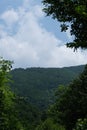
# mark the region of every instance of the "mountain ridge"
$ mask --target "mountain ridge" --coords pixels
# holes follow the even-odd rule
[[[26,100],[31,103],[41,108],[48,107],[48,105],[52,103],[54,98],[54,95],[55,91],[59,85],[63,85],[67,86],[73,80],[82,72],[85,66],[86,65],[83,65],[79,66],[74,66],[59,68],[45,68],[35,67],[23,69],[24,68],[18,68],[11,71],[12,78],[13,82],[11,85],[12,87],[12,91],[13,91],[18,95],[25,97],[27,97]]]

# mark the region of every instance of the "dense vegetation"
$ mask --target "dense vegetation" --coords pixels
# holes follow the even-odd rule
[[[40,123],[41,117],[40,117],[41,115],[38,109],[34,107],[28,103],[26,101],[24,97],[20,97],[15,95],[11,90],[9,84],[10,81],[11,83],[11,76],[9,75],[9,71],[10,71],[12,66],[12,62],[11,62],[7,60],[3,60],[1,57],[0,62],[0,130],[32,130]]]
[[[26,101],[24,97],[22,97],[16,96],[15,100],[15,104],[14,111],[18,122],[19,122],[19,120],[22,125],[23,130],[34,130],[37,125],[41,122],[41,112],[37,109],[39,108],[37,108],[29,103],[29,102]],[[19,130],[21,130],[20,128]]]
[[[42,109],[46,108],[49,104],[53,103],[54,95],[55,90],[56,90],[59,85],[67,85],[74,79],[83,71],[84,67],[85,66],[78,66],[76,67],[57,68],[37,68],[17,69],[12,70],[12,72],[11,73],[13,78],[12,89],[15,93],[21,96],[25,97],[28,102],[40,107]]]
[[[56,96],[56,100],[54,104],[50,106],[50,108],[48,110],[48,116],[46,120],[39,126],[38,125],[37,130],[43,130],[47,129],[49,130],[53,128],[54,125],[55,127],[55,129],[58,130],[60,127],[61,129],[62,130],[80,130],[86,130],[87,128],[87,64],[85,68],[85,69],[81,75],[70,84],[66,87],[62,86],[61,85],[58,89],[55,96]],[[53,125],[51,127],[51,121]],[[59,124],[59,128],[58,126]]]
[[[69,85],[68,83],[70,79],[71,81],[70,72],[74,72],[71,75],[76,76],[83,70],[84,66],[72,67],[68,68],[56,69],[50,68],[51,69],[32,68],[24,70],[24,69],[16,69],[17,72],[21,71],[21,76],[16,73],[15,78],[17,76],[16,82],[17,80],[19,75],[21,78],[22,75],[22,82],[23,84],[23,79],[27,79],[28,80],[25,73],[28,72],[27,77],[30,71],[32,74],[28,76],[31,77],[34,82],[33,76],[37,77],[35,81],[36,81],[41,78],[42,80],[43,78],[45,82],[39,81],[45,84],[46,80],[49,81],[54,80],[52,79],[55,75],[62,78],[63,78],[64,74],[67,75],[68,80],[64,80],[63,84],[65,84],[69,86],[66,87],[61,85],[56,89],[56,94],[55,92],[56,97],[53,104],[51,101],[51,105],[46,113],[46,109],[41,110],[30,104],[29,99],[28,101],[27,97],[22,93],[25,92],[23,88],[21,91],[24,91],[20,94],[16,92],[19,90],[16,90],[14,94],[10,89],[9,83],[11,78],[9,75],[9,72],[11,68],[11,62],[6,60],[1,59],[0,62],[0,129],[3,130],[53,130],[71,130],[74,128],[77,130],[79,130],[81,125],[81,129],[86,128],[87,126],[86,124],[87,120],[86,121],[87,115],[87,103],[86,105],[87,97],[86,81],[87,75],[87,67],[86,65],[85,69],[81,75]],[[49,87],[50,83],[47,87],[49,93],[51,92],[50,89],[54,90],[54,86]],[[42,86],[42,91],[47,88],[46,87]],[[38,103],[33,102],[33,104],[38,106]],[[16,71],[14,69],[11,73],[15,72]],[[59,85],[61,83],[58,78]],[[31,90],[35,88],[31,86]],[[48,76],[51,78],[46,79],[44,79],[48,77]],[[41,77],[38,77],[38,71],[39,72],[39,76]],[[39,97],[40,96],[42,95],[38,93]],[[45,102],[41,103],[44,105]],[[63,75],[62,73],[62,69],[63,69]],[[25,70],[29,70],[29,72],[27,71]],[[56,74],[54,73],[52,72],[56,72]],[[15,82],[11,83],[14,84]],[[51,80],[48,79],[52,78],[51,79]],[[22,73],[23,70],[23,75]],[[74,78],[76,77],[71,77]],[[33,95],[34,96],[35,92]],[[36,94],[35,97],[37,96]]]
[[[17,119],[15,115],[13,109],[14,111],[14,101],[13,101],[15,97],[14,96],[14,95],[11,91],[9,86],[8,83],[10,80],[10,76],[9,78],[8,72],[10,71],[11,67],[11,62],[6,60],[3,60],[1,57],[0,60],[0,130],[7,130],[11,129],[16,130],[14,129],[18,130],[20,126],[21,129],[22,127],[19,121],[17,121]]]

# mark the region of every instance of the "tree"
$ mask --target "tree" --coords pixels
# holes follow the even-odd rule
[[[61,125],[65,126],[66,130],[72,130],[75,126],[78,119],[82,119],[87,118],[87,64],[85,68],[85,69],[81,75],[80,75],[78,79],[74,80],[68,87],[64,93],[61,90],[61,94],[57,96],[56,94],[57,98],[58,97],[54,105],[50,108],[49,113],[51,117],[52,118],[53,118],[56,123],[60,123]]]
[[[43,10],[44,10],[44,12],[48,15],[46,16],[50,16],[51,15],[53,19],[57,19],[58,21],[62,23],[61,26],[61,31],[66,31],[70,26],[70,31],[71,35],[74,35],[74,39],[73,42],[69,43],[67,43],[67,47],[70,47],[76,49],[80,47],[83,49],[83,48],[87,48],[87,0],[42,0],[42,2],[44,5],[45,6]]]
[[[11,68],[11,62],[6,60],[3,60],[1,57],[0,59],[0,129],[3,130],[8,127],[8,119],[6,115],[6,113],[9,108],[12,104],[11,97],[13,96],[12,93],[10,93],[9,89],[7,84],[9,80],[8,75],[7,75],[9,71]]]
[[[5,60],[2,58],[0,58],[0,130],[24,130],[20,122],[16,117],[15,114],[16,114],[14,108],[14,99],[15,97],[13,92],[12,94],[12,90],[11,92],[9,85],[10,79],[9,71],[11,70],[12,66],[12,62],[7,60]]]

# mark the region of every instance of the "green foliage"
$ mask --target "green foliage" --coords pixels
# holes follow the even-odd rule
[[[23,127],[22,126],[15,116],[14,113],[14,104],[13,99],[14,101],[14,95],[11,91],[9,85],[10,78],[9,73],[10,69],[11,71],[12,66],[12,62],[11,62],[7,60],[2,59],[4,58],[0,58],[0,130],[16,130],[14,129],[19,130],[25,130],[21,128]]]
[[[72,130],[75,126],[76,123],[79,118],[83,118],[82,119],[87,117],[87,64],[85,68],[85,69],[81,75],[80,75],[78,79],[74,80],[67,88],[67,89],[63,91],[65,92],[61,91],[60,92],[62,93],[58,93],[58,91],[56,95],[57,96],[57,99],[54,105],[52,106],[51,107],[48,112],[51,117],[52,118],[53,118],[55,122],[60,123],[60,124],[65,126],[66,130]],[[58,94],[58,97],[57,95]]]
[[[13,94],[11,93],[7,84],[9,80],[8,75],[9,70],[10,72],[11,66],[11,62],[6,60],[3,60],[3,58],[0,58],[0,129],[3,130],[6,128],[7,130],[9,126],[8,127],[9,123],[9,120],[7,116],[7,112],[8,113],[10,108],[12,104],[12,100]]]
[[[78,119],[78,120],[76,124],[76,128],[72,130],[87,130],[87,118],[84,119],[82,120],[83,119]]]
[[[35,105],[41,109],[41,110],[47,108],[49,104],[52,104],[54,100],[54,93],[57,87],[58,86],[62,84],[62,85],[66,85],[68,84],[83,71],[84,67],[85,66],[76,66],[78,67],[55,68],[35,68],[19,69],[21,68],[12,70],[11,75],[12,75],[13,83],[11,84],[12,88],[13,91],[18,95],[25,97],[26,101]]]
[[[18,122],[21,123],[24,129],[25,130],[34,130],[36,126],[40,123],[41,119],[41,114],[37,108],[33,106],[29,103],[26,101],[24,97],[16,97],[15,102],[15,106],[14,110],[16,118],[17,120],[18,118]]]
[[[65,130],[64,127],[57,124],[54,124],[53,120],[50,118],[48,118],[48,119],[44,121],[41,125],[40,125],[34,130]]]
[[[55,93],[56,100],[60,98],[61,98],[61,96],[65,94],[65,93],[68,89],[69,88],[62,85],[61,85],[59,86],[58,87],[58,88]]]
[[[84,5],[78,5],[75,9],[77,13],[86,17],[87,17],[86,7],[85,3]]]
[[[83,48],[87,48],[87,25],[86,27],[87,21],[87,0],[42,0],[42,2],[44,5],[45,6],[43,10],[44,10],[44,12],[48,15],[46,16],[50,16],[50,14],[53,18],[54,19],[58,19],[56,20],[60,22],[64,24],[61,24],[61,31],[66,31],[70,26],[70,31],[71,35],[74,35],[75,37],[73,41],[74,42],[68,43],[67,42],[67,47],[70,47],[76,49],[80,47]]]

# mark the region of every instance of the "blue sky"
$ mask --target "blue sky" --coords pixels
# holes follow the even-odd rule
[[[49,17],[45,17],[45,15],[42,11],[43,5],[42,5],[40,0],[34,1],[36,0],[4,0],[0,2],[0,56],[5,57],[3,58],[8,59],[14,61],[14,67],[25,67],[23,68],[30,67],[57,67],[72,66],[77,65],[86,64],[86,57],[87,53],[86,51],[78,50],[77,52],[73,52],[73,50],[66,48],[65,43],[70,41],[73,39],[72,38],[69,33],[69,29],[66,33],[61,33],[60,30],[60,23],[57,22]]]

